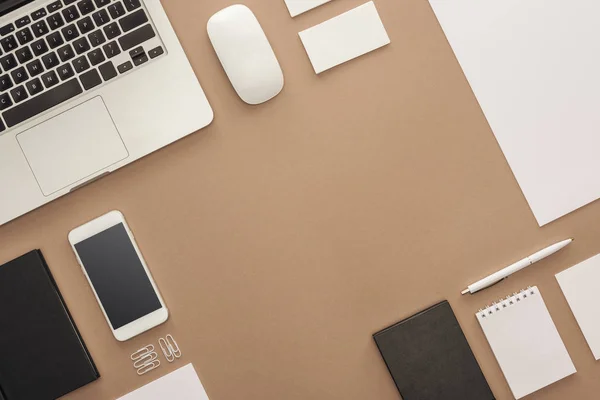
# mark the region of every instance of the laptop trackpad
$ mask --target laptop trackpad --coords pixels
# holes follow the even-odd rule
[[[44,195],[48,196],[75,183],[83,183],[87,180],[102,173],[105,168],[127,157],[128,152],[101,97],[96,97],[32,128],[17,135],[17,139],[37,180]]]

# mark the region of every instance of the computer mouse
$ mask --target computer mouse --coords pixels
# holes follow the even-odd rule
[[[246,6],[238,4],[228,7],[214,14],[207,23],[207,29],[210,40],[221,63],[232,85],[239,96],[244,102],[254,105],[263,103],[271,99],[281,92],[284,85],[283,73],[273,50],[259,22],[251,10]]]

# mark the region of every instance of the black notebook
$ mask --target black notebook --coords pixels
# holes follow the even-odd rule
[[[444,301],[373,335],[375,341],[398,389],[404,400],[446,400],[450,399],[473,400],[495,400],[493,395],[448,302]]]
[[[33,251],[0,267],[0,399],[9,400],[53,400],[97,379],[99,374],[87,349],[83,342],[41,253],[37,251]]]

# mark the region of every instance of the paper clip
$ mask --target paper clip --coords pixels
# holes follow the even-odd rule
[[[137,375],[142,375],[160,366],[160,361],[156,358],[158,358],[158,354],[153,350],[155,349],[154,345],[150,344],[140,349],[133,353],[130,357],[133,362],[134,360],[133,366],[137,371]]]
[[[150,344],[142,348],[131,354],[130,358],[132,359],[130,360],[136,360],[154,351],[154,345]]]
[[[158,354],[155,352],[151,352],[141,357],[135,361],[133,365],[136,369],[144,367],[146,364],[150,364],[151,363],[158,358]]]
[[[169,363],[173,362],[176,358],[180,358],[182,354],[179,347],[177,343],[171,334],[167,334],[165,338],[159,338],[159,345],[165,357]]]
[[[142,367],[138,369],[137,370],[137,374],[141,376],[142,375],[150,371],[159,367],[160,365],[160,361],[158,360],[156,360],[148,364],[146,364]]]

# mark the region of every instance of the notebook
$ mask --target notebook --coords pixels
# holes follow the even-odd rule
[[[600,318],[597,307],[598,297],[598,284],[600,281],[600,254],[589,259],[556,275],[557,280],[578,323],[596,360],[600,360]]]
[[[97,379],[99,374],[89,353],[75,325],[40,251],[32,251],[0,267],[0,400],[53,400],[66,394]]]
[[[372,335],[396,385],[404,400],[446,400],[450,399],[473,400],[493,400],[494,397],[476,360],[449,303],[445,301]]]
[[[508,162],[539,224],[544,225],[593,201],[600,198],[600,158],[597,153],[600,143],[600,114],[598,110],[600,87],[600,52],[596,51],[600,34],[600,2],[592,0],[430,0],[431,5]]]
[[[167,399],[174,400],[209,400],[209,399],[200,381],[192,364],[190,363],[120,398],[117,400],[163,400]]]
[[[497,302],[477,312],[476,316],[515,398],[519,399],[568,376],[574,374],[576,370],[553,322],[540,292],[537,287],[531,287]]]

